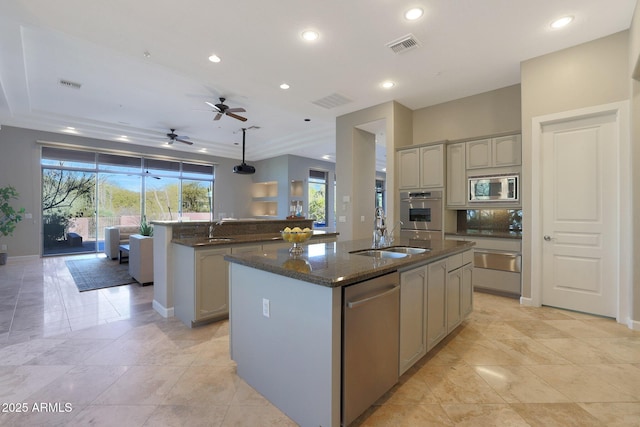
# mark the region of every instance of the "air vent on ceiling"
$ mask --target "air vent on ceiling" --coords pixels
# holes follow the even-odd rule
[[[59,83],[61,86],[75,89],[79,89],[81,88],[81,84],[79,83],[63,79],[61,79],[60,78]]]
[[[324,108],[329,109],[344,105],[352,102],[352,100],[340,94],[335,93],[320,99],[311,102],[314,104]]]
[[[394,53],[403,53],[416,48],[420,45],[417,39],[411,34],[402,37],[387,44],[386,46],[390,48]]]

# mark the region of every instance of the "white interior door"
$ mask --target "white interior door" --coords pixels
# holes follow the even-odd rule
[[[619,243],[618,228],[619,206],[618,166],[619,138],[616,131],[616,115],[611,112],[588,117],[568,119],[543,126],[542,133],[542,240],[542,304],[612,317],[616,317],[616,304],[619,281],[617,264]]]

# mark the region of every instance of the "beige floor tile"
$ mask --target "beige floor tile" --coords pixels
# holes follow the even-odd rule
[[[546,403],[569,402],[568,398],[523,366],[475,366],[475,372],[481,376],[507,403]]]
[[[297,424],[290,419],[283,413],[272,405],[268,406],[230,406],[221,427],[252,427],[256,426],[265,427],[297,427]]]
[[[517,426],[529,426],[529,424],[515,411],[507,404],[481,404],[477,405],[461,404],[442,404],[444,410],[457,427],[467,426],[472,427]]]
[[[594,347],[600,349],[602,353],[609,356],[618,363],[640,363],[640,336],[634,337],[596,338],[584,339],[585,342]]]
[[[181,427],[185,426],[194,427],[220,427],[225,417],[228,410],[228,406],[212,406],[196,410],[192,407],[188,406],[158,406],[144,424],[145,427]]]
[[[70,427],[84,427],[88,426],[97,427],[111,427],[115,426],[122,427],[134,427],[143,426],[155,410],[157,406],[149,405],[92,405],[84,408],[66,425]]]
[[[589,342],[589,340],[574,338],[560,338],[556,339],[537,339],[536,341],[555,352],[566,359],[575,364],[619,363],[619,361],[604,349]]]
[[[523,339],[498,339],[493,341],[496,347],[508,354],[517,360],[519,365],[548,364],[570,364],[571,362],[556,352],[542,345],[537,341],[527,337]]]
[[[436,397],[440,403],[506,403],[496,391],[492,389],[482,377],[478,375],[472,367],[464,366],[431,366],[427,365],[416,373],[415,377],[428,385],[432,395]]]
[[[612,385],[609,381],[603,381],[602,376],[594,377],[594,370],[598,369],[597,365],[534,365],[526,367],[541,378],[552,387],[571,399],[574,402],[630,402],[638,400],[638,395],[633,395],[623,388]]]
[[[525,322],[519,321],[506,321],[509,325],[531,338],[536,339],[563,338],[571,338],[571,335],[561,330],[554,327],[543,320],[530,320]]]
[[[404,405],[384,404],[386,405],[372,407],[357,419],[354,422],[350,427],[409,427],[454,426],[454,424],[439,404]]]
[[[601,364],[597,365],[592,365],[584,366],[584,370],[597,381],[603,384],[610,384],[614,387],[622,392],[628,394],[635,402],[640,402],[640,370],[631,364]]]
[[[481,330],[481,332],[485,339],[514,339],[529,338],[529,337],[515,328],[508,324],[502,321],[494,321],[489,324],[484,326]]]
[[[22,365],[42,355],[52,349],[65,342],[65,339],[46,339],[36,339],[0,348],[0,365]]]
[[[439,401],[425,382],[413,376],[400,383],[399,383],[383,396],[379,400],[376,404],[381,405],[385,404],[400,405],[438,404]]]
[[[29,396],[27,400],[31,403],[44,402],[59,402],[70,403],[74,407],[85,406],[92,403],[98,396],[110,387],[127,371],[127,367],[121,366],[111,366],[107,367],[99,366],[77,366],[44,387]]]
[[[123,405],[127,404],[144,405],[155,405],[162,404],[166,399],[170,391],[185,371],[186,367],[162,366],[131,366],[106,390],[92,403],[102,405]]]
[[[464,340],[453,340],[446,347],[457,353],[468,365],[515,365],[520,364],[520,357],[516,357],[504,351],[491,340],[484,339],[471,342]]]
[[[597,328],[592,325],[593,321],[573,320],[547,320],[544,322],[555,328],[564,331],[573,337],[580,338],[596,338],[611,337],[615,335],[601,328]]]
[[[528,403],[529,404],[522,403],[520,404],[512,404],[511,406],[531,427],[602,427],[601,422],[596,418],[583,409],[577,403],[544,403],[540,404]]]
[[[631,403],[581,403],[578,405],[600,421],[601,425],[605,425],[608,427],[625,427],[640,426],[640,402],[635,402]]]
[[[175,384],[168,394],[163,404],[168,405],[188,405],[192,406],[229,405],[232,401],[237,389],[236,383],[238,378],[234,368],[221,366],[212,366],[205,369],[198,367],[189,367]]]
[[[71,365],[82,364],[85,359],[98,352],[111,343],[111,340],[87,339],[68,339],[29,361],[27,364],[38,365]]]
[[[25,401],[29,396],[45,387],[71,370],[73,366],[0,366],[0,403],[16,403]]]

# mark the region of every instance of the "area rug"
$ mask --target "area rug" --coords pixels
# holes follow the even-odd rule
[[[120,264],[107,258],[84,258],[86,259],[66,260],[65,262],[72,276],[77,287],[80,292],[129,284],[137,282],[131,276],[128,271],[128,264]]]

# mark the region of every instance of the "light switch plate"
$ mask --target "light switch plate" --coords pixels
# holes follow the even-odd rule
[[[263,310],[263,316],[269,318],[270,316],[270,303],[269,299],[263,298],[262,302]]]

